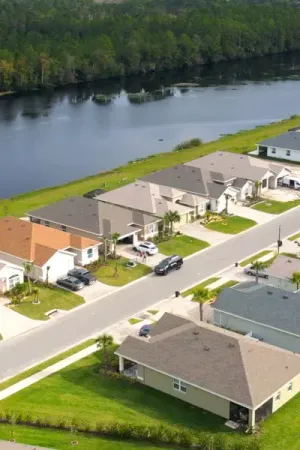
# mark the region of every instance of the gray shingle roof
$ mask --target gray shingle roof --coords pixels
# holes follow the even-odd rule
[[[225,312],[262,324],[282,330],[286,332],[293,333],[300,336],[300,295],[285,291],[281,289],[252,282],[245,282],[237,285],[231,288],[224,288],[212,306],[216,309]]]
[[[271,146],[286,149],[296,150],[300,151],[300,132],[295,131],[292,131],[285,133],[275,137],[267,139],[259,143],[259,145]]]
[[[165,314],[157,324],[158,330],[155,334],[155,327],[149,340],[128,336],[115,353],[128,359],[189,383],[245,406],[255,407],[265,401],[283,386],[300,373],[300,356],[293,353],[208,324],[202,322],[196,323],[183,318],[179,318],[171,314]]]

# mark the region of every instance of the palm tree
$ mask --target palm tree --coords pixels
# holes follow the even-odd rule
[[[178,212],[176,211],[169,211],[165,214],[164,218],[165,222],[170,225],[171,232],[173,235],[173,224],[176,223],[180,222],[181,218]]]
[[[25,262],[23,264],[25,275],[27,276],[28,284],[29,294],[33,293],[32,292],[31,281],[29,277],[29,273],[30,273],[33,267],[33,263],[29,261]]]
[[[49,283],[49,272],[51,267],[49,266],[47,266],[46,269],[46,283],[47,287]]]
[[[97,347],[100,349],[104,349],[103,350],[104,361],[106,369],[108,369],[110,364],[110,358],[108,353],[108,349],[113,343],[113,338],[111,335],[104,333],[103,334],[99,336],[96,340]]]
[[[117,248],[117,241],[118,241],[120,237],[120,233],[116,233],[118,232],[114,233],[111,236],[112,241],[114,245],[114,257],[116,260],[117,252],[116,254]]]
[[[226,215],[228,215],[228,202],[231,197],[231,195],[227,193],[224,194],[226,202],[225,211]]]
[[[104,263],[108,262],[107,261],[107,238],[105,237],[103,237],[103,253]]]
[[[260,193],[261,185],[262,187],[262,182],[258,180],[256,181],[255,182],[255,197],[257,198]]]
[[[38,287],[34,287],[32,290],[33,295],[34,293],[34,298],[33,302],[34,304],[38,304],[40,303],[39,299],[40,289]]]
[[[300,272],[296,272],[292,273],[292,276],[291,281],[296,284],[297,288],[297,290],[299,290],[300,280]]]
[[[256,260],[252,265],[255,270],[256,283],[258,283],[259,273],[259,271],[262,271],[268,267],[267,263],[262,261],[260,261]]]
[[[212,294],[210,291],[210,290],[203,288],[198,288],[194,293],[193,300],[198,302],[200,306],[200,320],[203,321],[203,306],[208,300],[212,298]]]

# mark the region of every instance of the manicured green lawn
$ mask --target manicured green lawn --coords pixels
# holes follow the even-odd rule
[[[82,179],[56,187],[39,190],[16,196],[10,199],[4,199],[0,200],[0,216],[4,215],[6,208],[9,215],[24,216],[26,212],[49,204],[55,202],[72,195],[81,195],[86,192],[96,188],[104,187],[107,191],[121,186],[143,176],[148,173],[174,165],[189,161],[204,155],[220,150],[241,153],[247,152],[256,148],[256,143],[268,138],[288,131],[288,129],[299,125],[299,116],[289,119],[263,126],[259,126],[252,130],[241,131],[233,135],[224,136],[215,141],[200,145],[201,146],[177,152],[173,152],[158,154],[139,162],[131,163],[113,170]]]
[[[248,258],[238,264],[242,267],[244,267],[259,259],[266,255],[271,253],[271,251],[269,250],[264,250],[249,258]]]
[[[288,240],[293,241],[294,241],[300,238],[300,232],[298,233],[297,233],[289,237]]]
[[[212,284],[220,279],[219,277],[211,277],[203,282],[183,292],[180,294],[184,297],[186,297],[189,295],[194,294],[194,293],[196,290],[205,288],[211,284]]]
[[[254,209],[264,212],[272,214],[279,214],[284,212],[290,209],[300,205],[300,200],[297,200],[285,202],[281,202],[273,200],[267,200],[265,201],[257,204],[252,207]]]
[[[219,232],[229,234],[237,234],[243,231],[256,225],[256,222],[250,219],[238,216],[229,216],[220,221],[216,222],[212,222],[204,226],[208,229]]]
[[[176,254],[180,255],[181,257],[185,257],[201,250],[205,248],[209,247],[209,243],[189,236],[181,235],[177,235],[179,236],[174,236],[167,241],[158,244],[158,248],[159,252],[165,255],[170,256]]]
[[[75,294],[72,292],[52,286],[50,287],[39,285],[40,292],[39,296],[40,304],[33,304],[34,296],[32,295],[28,297],[23,299],[19,305],[14,306],[10,307],[15,311],[28,317],[32,319],[39,320],[48,320],[48,317],[44,314],[47,312],[54,309],[69,310],[84,303],[83,298],[79,295]]]
[[[30,445],[37,445],[42,447],[63,450],[75,449],[71,444],[72,440],[76,439],[79,444],[77,448],[81,450],[145,450],[155,450],[164,449],[161,445],[157,446],[142,442],[126,441],[121,441],[112,439],[93,436],[89,436],[83,433],[77,433],[76,437],[69,432],[59,431],[29,427],[0,424],[0,440],[9,440],[13,436],[16,442]],[[170,450],[175,450],[175,447],[166,447]]]
[[[127,321],[132,325],[134,325],[141,322],[143,320],[135,318],[131,318]]]
[[[135,280],[148,274],[152,272],[151,268],[143,264],[138,263],[135,267],[132,268],[126,267],[126,263],[130,260],[122,257],[115,260],[113,259],[108,259],[106,264],[101,265],[94,273],[98,280],[103,283],[114,286],[122,286]],[[117,267],[117,273],[116,270],[116,265]]]

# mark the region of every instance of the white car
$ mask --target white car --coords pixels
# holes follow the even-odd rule
[[[151,242],[146,241],[144,242],[138,243],[134,248],[136,251],[145,253],[150,256],[150,255],[154,255],[158,253],[158,249],[156,245]]]

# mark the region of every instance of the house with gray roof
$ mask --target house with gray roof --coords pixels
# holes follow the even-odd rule
[[[137,378],[141,383],[225,418],[252,427],[286,403],[300,391],[300,356],[296,354],[213,325],[202,322],[194,322],[185,318],[166,313],[152,329],[150,338],[128,336],[115,352],[119,357],[119,371],[124,372],[124,360],[131,361],[135,366]]]
[[[213,323],[217,326],[236,331],[241,333],[248,334],[257,339],[293,352],[300,353],[300,295],[295,293],[271,286],[260,284],[253,282],[245,282],[230,288],[223,289],[212,306],[213,308]]]
[[[268,284],[288,291],[294,292],[298,290],[299,286],[291,281],[294,272],[295,273],[300,272],[300,259],[284,255],[279,255],[267,269],[268,277]]]
[[[187,193],[183,191],[167,186],[159,185],[144,181],[137,180],[137,181],[95,197],[99,201],[120,206],[132,210],[150,214],[162,219],[168,211],[177,211],[181,218],[179,223],[174,224],[174,229],[190,221],[194,216],[205,212],[207,203],[209,203],[208,199],[203,197]]]
[[[137,211],[128,210],[118,206],[101,202],[97,200],[78,196],[73,196],[39,209],[34,210],[28,213],[30,221],[71,233],[90,238],[101,240],[105,238],[109,239],[115,233],[120,233],[120,241],[125,239],[135,244],[139,240],[146,239],[149,234],[151,235],[158,226],[160,219],[149,214],[145,214]]]
[[[300,162],[300,131],[299,127],[283,134],[264,140],[257,144],[257,148],[256,151],[258,155],[269,156],[267,157],[273,158],[296,162]]]

